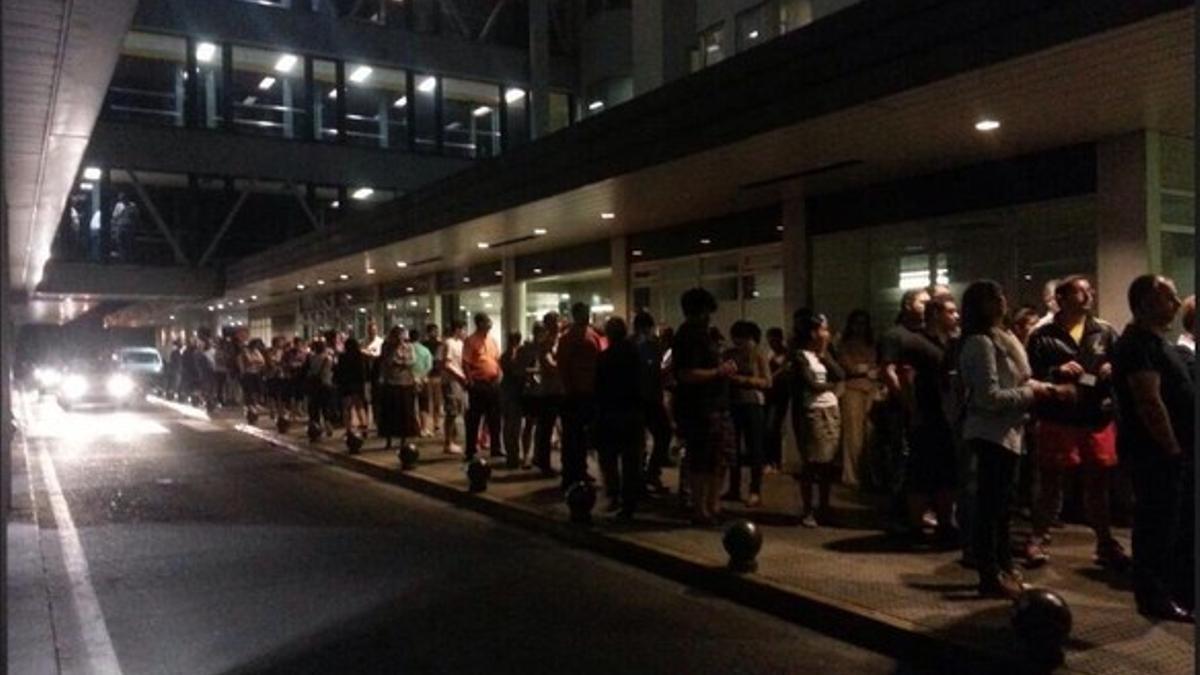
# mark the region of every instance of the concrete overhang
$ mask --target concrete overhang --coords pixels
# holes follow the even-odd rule
[[[37,289],[37,297],[75,298],[80,297],[130,301],[167,300],[182,302],[201,300],[219,294],[223,288],[220,273],[212,269],[188,267],[157,267],[113,264],[77,263],[52,260],[47,264],[44,277]]]
[[[296,284],[348,273],[358,282],[369,267],[378,271],[371,283],[495,259],[501,255],[554,249],[615,234],[637,232],[777,202],[788,192],[812,195],[1097,140],[1147,128],[1192,137],[1194,114],[1194,11],[1188,2],[1165,0],[1134,3],[1088,0],[1052,3],[1030,1],[876,2],[865,3],[539,141],[434,184],[329,233],[305,237],[234,264],[227,272],[228,289],[269,298],[294,296]],[[1001,120],[1001,129],[981,134],[974,124],[985,117]],[[476,243],[524,239],[511,247],[478,249]],[[421,269],[394,267],[394,261],[437,260]],[[542,226],[550,232],[542,238],[528,236]],[[615,220],[600,220],[601,211],[618,214]]]

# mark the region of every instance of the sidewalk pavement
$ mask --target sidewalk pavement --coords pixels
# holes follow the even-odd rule
[[[278,434],[265,415],[254,428],[230,413],[213,416],[242,431],[296,451],[315,451],[340,465],[540,531],[846,639],[896,656],[991,671],[1027,670],[1022,649],[1009,626],[1010,610],[1005,601],[978,599],[975,573],[958,565],[958,551],[910,550],[881,533],[869,501],[849,490],[835,490],[835,526],[812,529],[798,527],[798,493],[790,476],[768,475],[764,483],[763,506],[752,510],[727,503],[727,514],[747,516],[761,527],[764,541],[756,574],[736,575],[726,571],[720,529],[689,526],[675,495],[677,472],[669,469],[664,476],[672,495],[648,498],[633,523],[622,524],[605,515],[602,489],[590,527],[570,524],[557,478],[544,478],[535,470],[509,470],[496,461],[486,493],[469,494],[461,456],[442,454],[439,443],[419,441],[421,459],[416,469],[401,473],[394,450],[384,451],[381,439],[369,438],[360,454],[349,456],[338,432],[333,438],[309,443],[303,424],[294,423],[288,434]],[[1093,536],[1085,527],[1069,526],[1055,532],[1051,565],[1026,573],[1027,582],[1061,592],[1072,609],[1074,624],[1063,671],[1091,673],[1192,673],[1194,646],[1192,626],[1150,622],[1135,613],[1127,580],[1092,565]],[[1128,544],[1128,531],[1117,532]]]

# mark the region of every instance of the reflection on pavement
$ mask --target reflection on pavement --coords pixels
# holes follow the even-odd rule
[[[102,438],[120,442],[135,441],[143,436],[168,434],[170,429],[154,420],[149,412],[103,408],[81,409],[69,412],[65,411],[53,400],[29,401],[32,414],[22,422],[26,438],[33,439],[37,438],[54,439],[70,442],[94,441]]]

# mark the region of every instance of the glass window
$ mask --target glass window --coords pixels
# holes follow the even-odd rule
[[[530,139],[528,96],[525,89],[518,87],[510,87],[505,90],[504,103],[506,110],[506,127],[503,131],[507,144],[511,147],[523,144]]]
[[[779,11],[780,33],[782,34],[806,25],[812,22],[813,16],[811,0],[780,0]]]
[[[724,21],[717,24],[703,31],[700,35],[700,57],[702,66],[710,66],[721,61],[724,57],[723,46]]]
[[[549,123],[547,129],[547,133],[552,133],[560,129],[565,128],[571,124],[571,102],[569,94],[556,92],[549,92]]]
[[[456,296],[452,295],[444,296],[444,303],[446,298],[457,297],[458,304],[456,317],[460,318],[466,322],[468,333],[474,332],[473,316],[480,312],[486,313],[492,320],[492,327],[489,334],[499,347],[504,345],[503,337],[505,328],[502,324],[503,311],[502,300],[502,289],[500,285],[495,285],[460,291]]]
[[[200,124],[206,128],[219,128],[223,121],[222,111],[223,75],[223,53],[220,46],[212,42],[198,41],[195,47],[196,62],[198,79],[197,90]]]
[[[611,267],[593,270],[526,282],[525,304],[526,310],[525,324],[519,328],[527,336],[530,332],[532,323],[541,319],[547,312],[554,311],[565,317],[570,316],[570,306],[577,302],[586,302],[592,309],[592,324],[600,326],[613,314]]]
[[[408,148],[408,107],[410,99],[407,89],[407,75],[405,71],[386,68],[378,68],[357,64],[347,64],[345,68],[346,76],[346,124],[347,142],[384,148]]]
[[[497,85],[483,82],[442,78],[443,94],[444,152],[449,155],[477,158],[494,156],[500,154],[500,137],[499,118],[500,90]]]
[[[735,37],[736,51],[740,53],[766,40],[767,36],[767,4],[764,3],[738,14],[736,18],[736,33]]]
[[[105,109],[107,118],[143,123],[182,126],[184,121],[186,54],[186,41],[182,38],[130,31],[125,37],[120,56],[109,87]]]
[[[438,126],[438,105],[437,101],[441,84],[436,76],[429,74],[418,74],[414,76],[415,90],[409,104],[415,107],[413,113],[415,117],[414,139],[416,149],[420,151],[435,152],[438,148],[439,131]]]
[[[297,130],[305,123],[307,118],[304,87],[304,59],[295,53],[233,47],[233,71],[230,94],[235,127],[238,131],[293,139],[298,136]]]
[[[313,92],[316,99],[314,107],[314,137],[319,140],[326,141],[336,141],[338,136],[337,113],[338,106],[337,101],[338,94],[337,83],[337,67],[334,62],[323,60],[313,60]]]

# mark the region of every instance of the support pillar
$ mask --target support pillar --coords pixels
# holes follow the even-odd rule
[[[443,330],[446,328],[444,318],[442,297],[439,291],[436,273],[430,273],[428,281],[428,306],[431,311],[427,318],[426,323],[431,323],[438,324],[439,328]]]
[[[628,238],[623,235],[613,237],[610,241],[611,277],[611,296],[614,309],[611,315],[631,321],[630,310],[630,277],[628,247]]]
[[[784,319],[790,326],[790,317],[798,308],[811,306],[813,294],[811,284],[810,246],[807,234],[806,217],[806,202],[802,196],[797,194],[785,197],[781,205],[782,248]]]
[[[530,138],[536,139],[546,135],[549,130],[550,121],[549,82],[550,57],[549,48],[549,20],[550,16],[548,0],[529,0],[529,77],[530,87],[528,103],[530,107]]]
[[[517,280],[516,265],[516,258],[511,255],[502,259],[502,317],[501,326],[505,338],[510,332],[518,331],[522,333],[523,338],[527,338],[529,334],[529,329],[524,320],[526,308],[525,283]]]
[[[1150,224],[1158,221],[1156,200],[1149,199],[1151,185],[1155,183],[1158,162],[1155,156],[1157,145],[1149,134],[1140,131],[1097,143],[1096,254],[1097,313],[1119,329],[1130,320],[1126,291],[1133,278],[1150,271],[1150,248],[1148,238]]]

